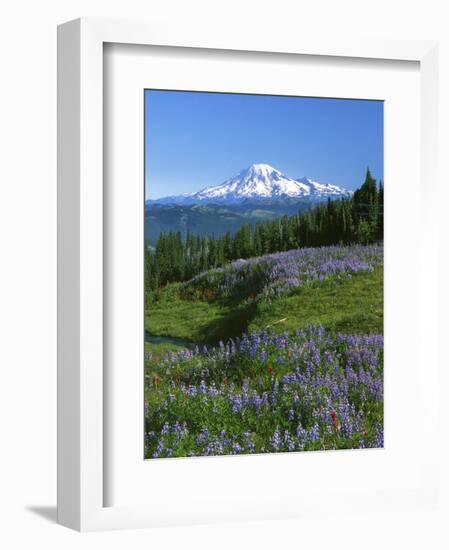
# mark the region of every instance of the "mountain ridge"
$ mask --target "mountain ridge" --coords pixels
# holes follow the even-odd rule
[[[225,181],[221,184],[204,188],[196,192],[170,196],[147,200],[145,204],[186,205],[213,203],[234,204],[248,200],[256,201],[260,200],[293,199],[318,201],[328,198],[341,198],[350,196],[353,192],[333,184],[318,182],[307,177],[295,179],[289,177],[277,169],[267,164],[253,164]]]

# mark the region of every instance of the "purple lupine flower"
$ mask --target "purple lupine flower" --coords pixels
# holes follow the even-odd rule
[[[308,431],[307,437],[308,441],[313,442],[317,442],[320,438],[320,431],[319,427],[317,423],[315,423],[312,428]]]
[[[383,425],[379,424],[376,429],[376,433],[375,437],[374,446],[376,448],[383,448],[384,446],[384,434]]]
[[[271,437],[270,440],[271,445],[274,451],[280,451],[282,442],[280,434],[278,430],[276,430]]]
[[[203,445],[207,443],[209,438],[209,431],[207,427],[203,427],[203,428],[198,436],[197,435],[196,441],[198,445]]]
[[[256,449],[255,445],[252,439],[251,433],[249,432],[244,432],[243,434],[244,440],[244,444],[247,448],[249,453],[255,453]]]
[[[290,433],[289,431],[285,431],[284,434],[284,443],[288,451],[294,451],[296,448],[295,440],[294,439]]]
[[[199,393],[203,395],[206,395],[207,393],[207,387],[205,381],[202,379],[200,383],[199,389]]]

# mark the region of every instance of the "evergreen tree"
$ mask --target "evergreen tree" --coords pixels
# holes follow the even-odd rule
[[[377,225],[377,240],[383,240],[384,224],[384,220],[383,216],[384,214],[383,210],[384,200],[384,192],[382,179],[379,184],[378,201]]]

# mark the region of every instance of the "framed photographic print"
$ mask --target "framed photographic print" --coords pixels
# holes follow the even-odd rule
[[[383,448],[383,101],[356,100],[156,90],[145,90],[145,458],[224,455],[289,451]],[[263,156],[288,164],[292,173],[318,173],[312,180],[305,175],[293,178],[269,164],[258,162],[239,170],[238,166]],[[231,164],[238,173],[211,187],[206,181],[223,173]],[[371,173],[370,164],[375,168],[379,184]]]
[[[59,196],[58,515],[60,523],[81,530],[118,528],[326,514],[332,510],[416,508],[436,502],[438,481],[430,474],[438,459],[435,445],[414,446],[417,429],[431,435],[437,428],[437,329],[419,319],[437,318],[436,262],[438,221],[435,214],[437,116],[434,83],[439,65],[433,43],[385,41],[310,41],[273,37],[227,37],[220,33],[194,40],[187,31],[164,30],[148,24],[79,19],[59,27]]]

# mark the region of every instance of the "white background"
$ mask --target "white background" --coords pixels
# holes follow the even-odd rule
[[[0,543],[2,547],[91,548],[167,548],[179,546],[186,548],[266,548],[307,545],[313,548],[377,548],[381,546],[415,548],[447,548],[449,534],[442,521],[449,516],[448,508],[416,515],[401,513],[366,517],[362,516],[275,522],[108,533],[77,534],[54,524],[56,485],[56,88],[56,24],[81,15],[133,19],[177,19],[200,30],[202,25],[219,23],[230,28],[258,26],[270,32],[281,27],[285,32],[322,34],[364,32],[372,36],[437,38],[441,40],[441,53],[445,58],[439,93],[449,98],[447,18],[443,11],[444,2],[429,0],[413,5],[408,1],[321,1],[309,2],[228,0],[224,2],[182,1],[93,0],[39,1],[17,1],[1,7],[0,122],[1,175],[0,214],[1,263],[0,272],[0,364],[2,371],[0,390],[1,445],[0,460]],[[446,103],[441,111],[440,157],[443,170],[449,147],[448,135],[449,121]],[[448,409],[443,400],[441,411],[445,416],[441,441],[447,453]],[[422,433],[416,433],[415,445],[426,445]],[[447,474],[443,473],[445,502],[448,494]],[[447,187],[440,203],[448,202]],[[419,411],[410,411],[410,422]],[[443,371],[443,380],[447,388],[448,377]],[[447,291],[443,287],[444,297],[447,306]]]

